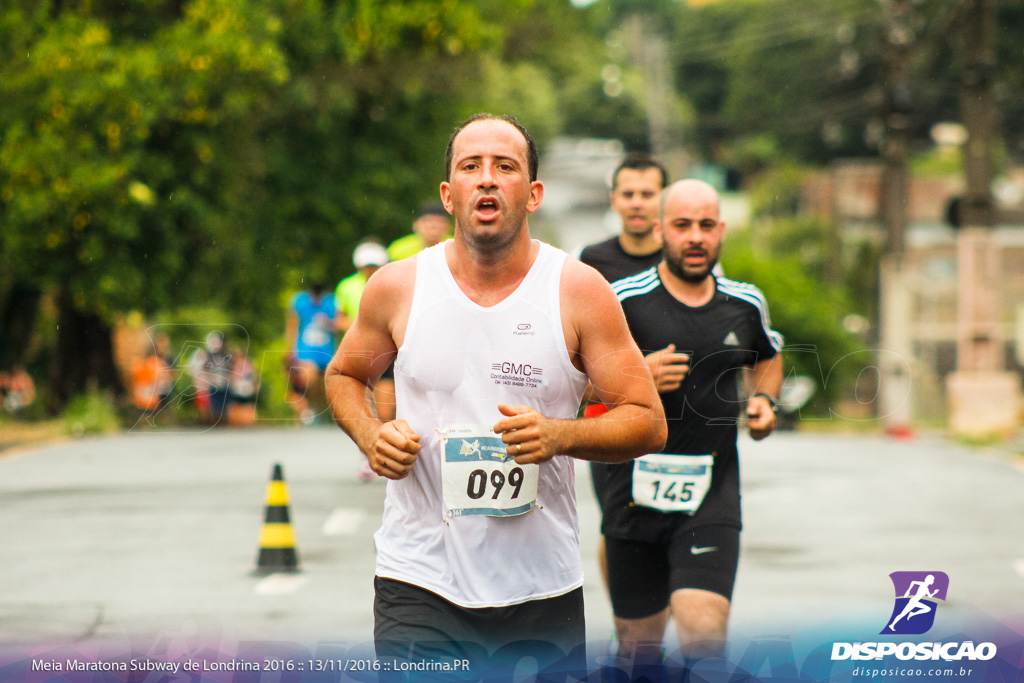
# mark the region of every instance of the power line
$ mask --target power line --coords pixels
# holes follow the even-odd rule
[[[744,37],[731,36],[726,38],[714,37],[698,43],[686,43],[682,49],[677,51],[677,64],[699,61],[703,58],[719,58],[739,54],[769,50],[782,46],[816,39],[835,33],[837,28],[837,19],[854,28],[863,28],[881,23],[881,16],[866,9],[848,16],[823,16],[814,19],[804,16],[793,19],[784,24],[762,28],[755,34]]]

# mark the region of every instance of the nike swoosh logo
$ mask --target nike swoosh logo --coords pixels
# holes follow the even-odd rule
[[[710,552],[716,551],[718,547],[703,547],[691,546],[691,554],[695,555],[704,554]]]

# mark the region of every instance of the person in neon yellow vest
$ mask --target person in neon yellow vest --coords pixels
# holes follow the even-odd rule
[[[347,332],[358,312],[360,300],[367,281],[379,268],[389,262],[387,252],[381,243],[374,238],[367,238],[358,244],[353,253],[353,263],[356,268],[356,272],[340,281],[335,291],[335,300],[338,312],[337,327],[340,332]]]
[[[366,284],[372,275],[382,266],[389,262],[387,251],[379,241],[371,237],[359,243],[353,253],[353,265],[357,268],[356,272],[340,281],[335,291],[335,299],[338,311],[337,326],[341,333],[347,332],[355,320],[358,313],[360,300]],[[374,397],[381,419],[389,420],[394,418],[395,403],[393,369],[389,368],[380,379],[374,389]]]
[[[356,268],[356,272],[340,281],[335,291],[335,300],[337,307],[337,326],[340,333],[344,334],[352,326],[359,311],[359,305],[363,291],[370,277],[382,266],[389,262],[387,251],[379,241],[372,237],[365,239],[358,244],[353,253],[353,264]],[[374,387],[373,395],[379,417],[384,420],[392,420],[395,416],[395,388],[393,366],[389,366]],[[365,459],[360,459],[356,477],[361,481],[366,482],[376,478]]]
[[[450,216],[440,202],[429,202],[422,205],[413,224],[413,232],[392,242],[386,250],[390,261],[397,261],[416,254],[425,249],[452,237],[451,230]]]

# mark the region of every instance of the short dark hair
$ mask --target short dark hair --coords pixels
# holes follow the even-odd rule
[[[450,216],[444,206],[440,201],[428,201],[421,204],[417,213],[416,216],[418,218],[426,216],[442,216],[448,219]]]
[[[612,175],[611,180],[611,190],[614,192],[617,186],[618,175],[624,169],[643,171],[653,168],[659,171],[661,176],[661,188],[663,189],[669,184],[669,176],[667,171],[663,165],[656,159],[648,154],[638,153],[630,153],[624,157]]]
[[[477,121],[486,120],[498,120],[508,123],[517,129],[523,136],[527,144],[527,154],[529,178],[531,182],[537,180],[539,160],[536,144],[526,129],[518,121],[515,117],[508,115],[496,115],[488,113],[479,113],[472,116],[456,127],[449,139],[445,155],[446,171],[446,179],[450,181],[450,174],[453,157],[453,147],[455,139],[468,125]]]

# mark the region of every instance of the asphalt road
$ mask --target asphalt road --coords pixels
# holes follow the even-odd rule
[[[371,638],[373,533],[379,522],[385,488],[382,480],[362,484],[356,477],[357,452],[341,431],[327,427],[191,432],[151,431],[77,440],[0,457],[0,645],[20,645],[100,642],[111,639],[214,639],[222,643],[256,640],[368,643]],[[951,590],[939,619],[980,612],[1000,620],[1024,616],[1024,471],[1010,457],[925,439],[908,442],[872,437],[778,433],[762,443],[741,443],[745,531],[731,626],[736,638],[785,633],[836,621],[880,628],[892,607],[893,589],[887,575],[900,570],[939,570],[949,574]],[[268,483],[274,463],[282,464],[300,568],[295,576],[254,576]],[[586,467],[580,466],[577,487],[581,515],[589,641],[606,641],[611,633],[609,608],[593,557],[598,519]]]

